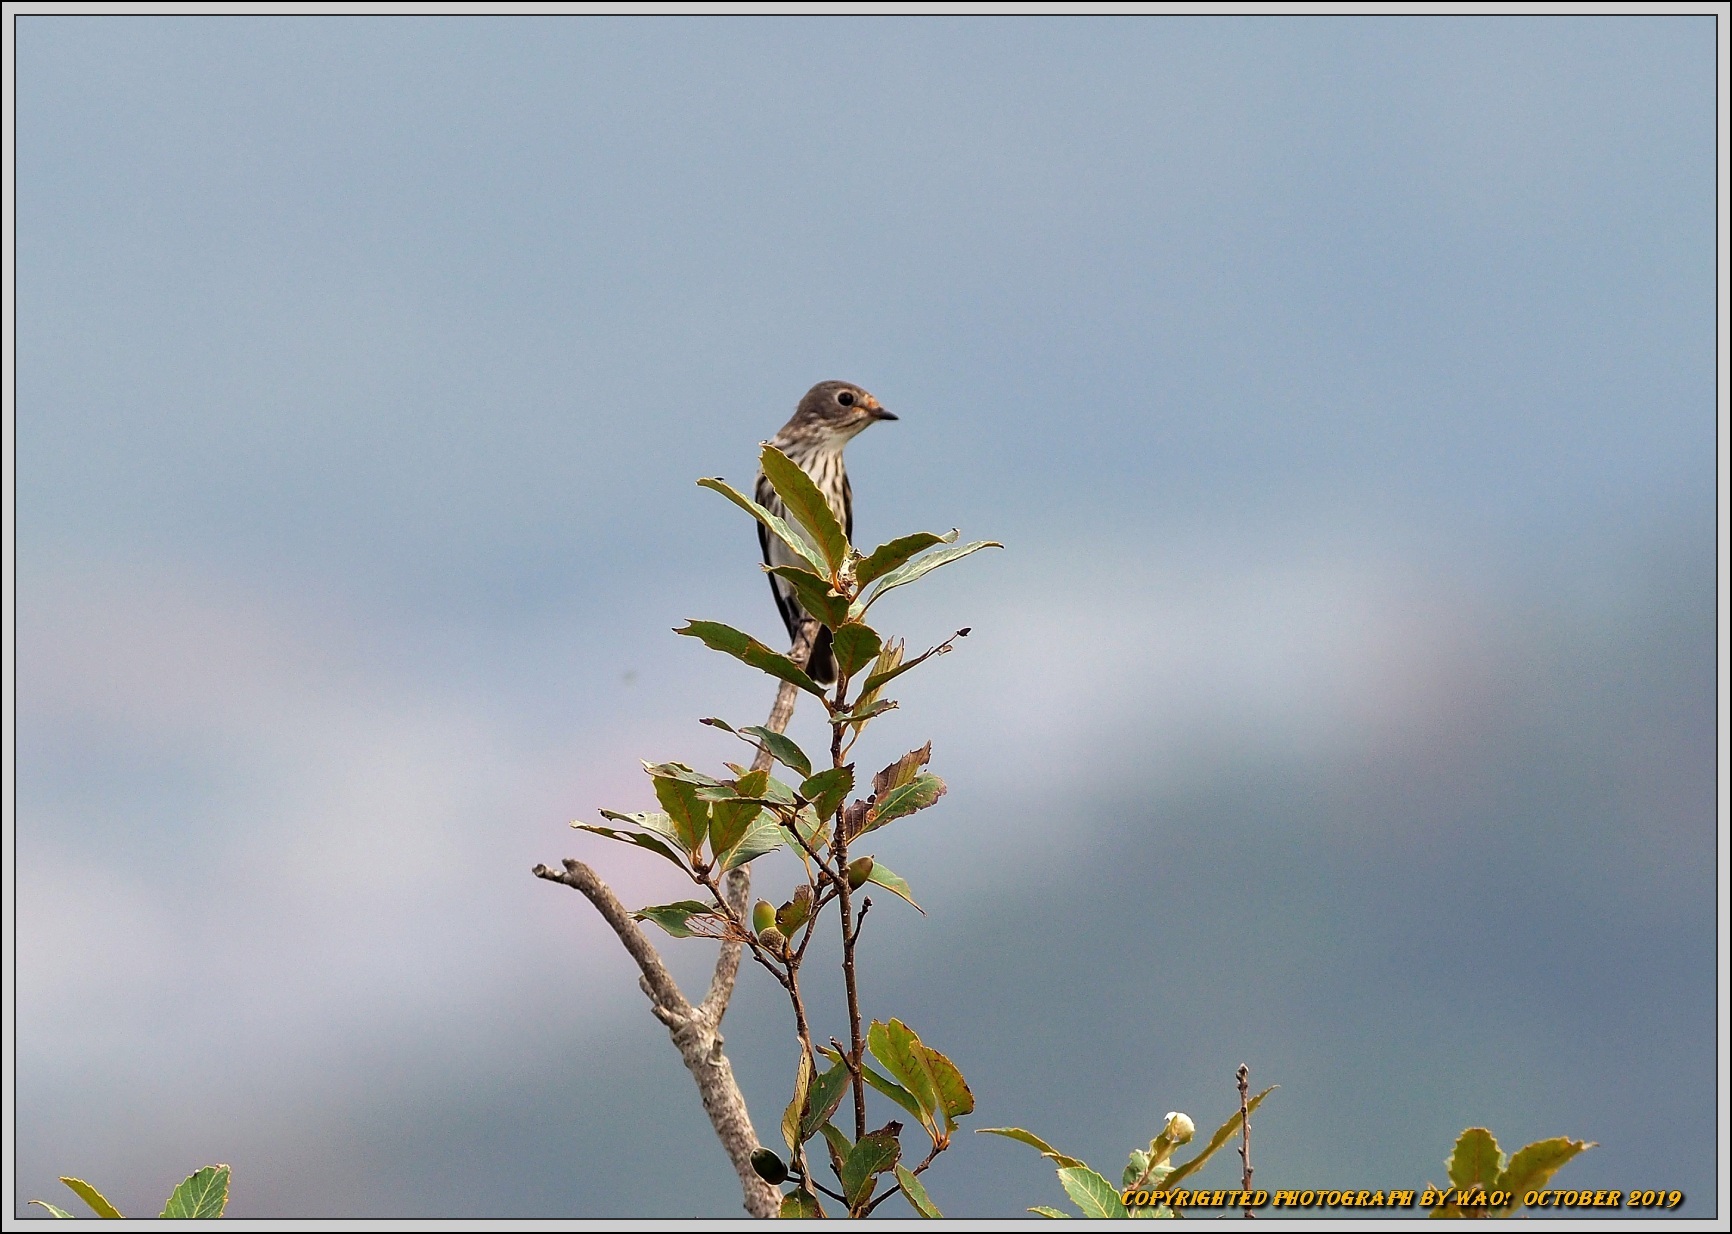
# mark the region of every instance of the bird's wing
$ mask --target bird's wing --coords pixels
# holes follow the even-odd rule
[[[774,574],[767,575],[777,607],[791,640],[795,638],[806,615],[789,584]],[[758,523],[757,528],[763,560],[766,565],[801,565],[779,539],[774,538],[764,524]],[[754,496],[758,504],[780,517],[787,517],[778,495],[765,477],[761,473],[757,479]]]

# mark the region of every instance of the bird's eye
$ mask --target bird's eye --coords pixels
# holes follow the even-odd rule
[[[842,407],[852,407],[856,401],[855,396],[851,391],[843,390],[836,394],[836,400]]]

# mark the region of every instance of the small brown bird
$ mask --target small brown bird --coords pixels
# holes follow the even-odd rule
[[[875,421],[898,419],[866,391],[845,381],[825,381],[813,386],[801,400],[792,417],[770,442],[812,477],[851,540],[852,536],[852,493],[843,462],[843,450],[849,440]],[[791,587],[778,576],[769,575],[773,594],[792,641],[807,617]],[[829,630],[820,628],[807,665],[808,674],[819,684],[832,684],[836,675]],[[766,565],[803,565],[781,541],[773,537],[760,523],[757,533]],[[755,498],[759,504],[786,520],[790,515],[761,470],[756,479]]]

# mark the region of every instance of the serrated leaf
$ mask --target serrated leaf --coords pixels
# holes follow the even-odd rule
[[[793,1219],[812,1219],[821,1218],[825,1215],[815,1195],[802,1190],[796,1190],[784,1196],[781,1202],[778,1214],[780,1218]]]
[[[903,1193],[919,1216],[929,1219],[942,1219],[943,1215],[933,1202],[919,1178],[898,1162],[894,1171]]]
[[[760,467],[789,512],[811,535],[826,564],[828,573],[833,577],[847,558],[849,550],[847,538],[835,512],[810,476],[776,447],[766,443],[761,450]]]
[[[1154,1190],[1159,1191],[1169,1190],[1198,1169],[1235,1134],[1240,1130],[1241,1112],[1235,1112],[1214,1134],[1209,1142],[1199,1154],[1188,1161],[1175,1167]],[[1270,1086],[1246,1102],[1245,1114],[1254,1113],[1266,1096],[1278,1086]]]
[[[52,1217],[63,1219],[72,1219],[73,1215],[66,1211],[46,1201],[34,1199],[27,1202],[27,1204],[37,1205],[47,1210]]]
[[[1058,1176],[1067,1193],[1085,1218],[1125,1218],[1128,1214],[1116,1191],[1108,1180],[1087,1166],[1059,1167]]]
[[[74,1191],[99,1217],[107,1219],[123,1219],[123,1215],[93,1186],[84,1180],[67,1176],[61,1176],[60,1181]]]
[[[802,1140],[798,1139],[812,1075],[812,1060],[803,1048],[800,1055],[793,1098],[785,1110],[782,1120],[782,1132],[789,1149],[791,1161],[797,1161]]]
[[[1451,1156],[1446,1164],[1451,1181],[1457,1189],[1467,1190],[1477,1186],[1489,1190],[1494,1189],[1503,1163],[1502,1154],[1495,1138],[1488,1129],[1475,1127],[1464,1130],[1458,1138]]]
[[[699,936],[708,937],[708,933],[693,929],[691,924],[694,919],[705,918],[722,920],[713,905],[693,900],[686,900],[663,905],[648,906],[633,913],[634,919],[641,921],[652,921],[672,936],[678,938]]]
[[[873,592],[860,606],[862,613],[889,591],[916,581],[932,570],[960,559],[986,548],[1004,546],[998,542],[983,541],[935,550],[908,562],[883,576],[878,582]]]
[[[652,782],[656,795],[673,824],[676,837],[682,848],[695,859],[700,853],[709,825],[709,809],[707,803],[698,799],[694,785],[686,781],[658,776]]]
[[[822,698],[825,692],[801,668],[785,655],[776,652],[752,637],[721,623],[707,621],[689,620],[686,626],[675,629],[674,633],[698,638],[711,648],[731,655],[752,667]]]
[[[1015,1140],[1033,1147],[1060,1166],[1086,1166],[1082,1160],[1059,1152],[1033,1133],[1021,1128],[1011,1127],[978,1129],[977,1134],[992,1134]]]
[[[1048,1206],[1030,1206],[1027,1211],[1052,1219],[1070,1219],[1072,1215]]]
[[[776,919],[778,927],[786,938],[792,940],[793,933],[811,919],[812,891],[810,884],[802,884],[796,888],[792,898],[777,910]]]
[[[909,884],[898,875],[874,859],[872,870],[866,881],[880,886],[904,899],[923,914],[924,911],[913,898]]]
[[[931,758],[931,741],[921,748],[908,752],[884,768],[873,777],[872,793],[881,801],[892,791],[910,783]]]
[[[720,869],[725,872],[742,866],[762,855],[774,851],[786,842],[786,833],[772,812],[762,810],[735,846],[717,860]]]
[[[854,576],[858,586],[863,587],[902,565],[915,555],[935,545],[952,543],[959,538],[959,531],[954,529],[945,535],[921,532],[898,538],[881,545],[870,554],[856,562]]]
[[[740,730],[742,734],[757,738],[769,751],[776,760],[794,771],[804,779],[812,775],[810,758],[793,740],[764,726],[751,726]]]
[[[1545,1189],[1556,1171],[1580,1153],[1596,1145],[1591,1142],[1575,1141],[1562,1136],[1527,1144],[1515,1153],[1496,1181],[1495,1189],[1507,1192],[1516,1198],[1506,1211],[1522,1207],[1522,1199],[1528,1192]]]
[[[873,806],[862,829],[862,835],[883,826],[890,822],[933,805],[948,789],[939,777],[926,773],[916,776],[913,780],[880,799]]]
[[[213,1219],[222,1217],[228,1197],[231,1170],[227,1164],[202,1167],[175,1187],[160,1215],[161,1219]]]
[[[856,1143],[844,1162],[841,1174],[842,1191],[852,1210],[871,1195],[873,1177],[892,1170],[900,1157],[900,1145],[894,1134],[886,1129],[866,1134]]]
[[[823,575],[827,568],[807,539],[776,515],[738,491],[718,477],[697,480],[698,485],[720,493],[749,513],[801,558],[809,563],[815,573]]]
[[[834,631],[848,620],[850,605],[848,598],[837,593],[827,579],[797,566],[764,566],[765,571],[784,579],[794,591],[803,609],[822,624]]]
[[[859,671],[875,661],[881,649],[881,636],[866,625],[851,621],[834,630],[832,641],[833,650],[841,673],[850,678],[854,677]]]
[[[632,844],[662,856],[682,869],[686,869],[685,861],[671,849],[654,836],[639,832],[626,832],[593,824],[573,823],[574,827],[614,840]]]
[[[808,778],[802,785],[800,794],[811,802],[815,814],[821,820],[827,820],[831,818],[853,787],[853,766],[849,766],[827,769]]]

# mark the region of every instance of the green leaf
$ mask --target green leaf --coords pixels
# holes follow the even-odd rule
[[[804,1142],[799,1135],[812,1076],[812,1060],[803,1048],[800,1055],[793,1098],[784,1112],[782,1123],[782,1131],[790,1152],[790,1160],[798,1160],[800,1144]]]
[[[744,865],[758,857],[775,850],[786,842],[786,833],[774,815],[768,811],[762,811],[750,825],[738,843],[730,850],[718,858],[719,867],[724,872]]]
[[[919,665],[937,653],[939,649],[935,647],[911,660],[903,660],[898,656],[893,663],[888,663],[868,676],[862,688],[861,700],[873,699],[888,682]]]
[[[720,478],[706,478],[696,481],[701,486],[720,493],[749,513],[801,558],[810,564],[814,572],[821,575],[826,572],[826,567],[805,538],[779,517],[733,488]]]
[[[657,776],[651,781],[657,797],[673,824],[678,842],[695,859],[701,851],[709,824],[709,810],[707,804],[698,799],[695,787],[689,782]]]
[[[721,781],[704,773],[698,772],[683,763],[673,762],[653,764],[643,760],[645,771],[652,776],[678,781],[700,788],[712,789],[724,786]]]
[[[749,635],[717,622],[690,620],[685,627],[675,629],[675,633],[698,638],[713,649],[722,651],[767,674],[794,685],[821,698],[826,694],[803,670],[785,655],[776,652]]]
[[[857,703],[855,707],[845,714],[836,717],[837,722],[855,724],[863,728],[866,723],[887,711],[898,708],[899,704],[896,700],[884,699],[874,699],[867,702]]]
[[[711,819],[709,833],[712,852],[719,862],[737,846],[746,834],[751,824],[765,813],[763,806],[755,799],[762,791],[767,775],[758,773],[746,799],[714,802],[710,808]],[[742,777],[742,787],[748,777]]]
[[[847,1092],[849,1076],[845,1067],[838,1063],[816,1077],[810,1086],[806,1113],[802,1117],[800,1132],[802,1142],[809,1140],[830,1120]]]
[[[863,668],[875,661],[881,649],[881,639],[878,633],[866,625],[851,621],[835,629],[832,642],[834,653],[841,673],[851,679]]]
[[[940,1102],[932,1078],[915,1054],[912,1045],[918,1038],[897,1019],[887,1024],[874,1020],[869,1027],[867,1041],[869,1050],[885,1067],[888,1072],[914,1099],[918,1107],[916,1115],[936,1144],[944,1136],[937,1119]]]
[[[853,766],[849,766],[828,769],[810,777],[801,785],[801,795],[811,802],[815,813],[820,820],[827,820],[831,818],[853,787]]]
[[[1490,1190],[1495,1188],[1503,1160],[1497,1141],[1488,1129],[1475,1127],[1464,1130],[1459,1137],[1450,1158],[1446,1164],[1451,1181],[1457,1189],[1468,1190],[1477,1186]]]
[[[621,842],[630,843],[660,855],[684,870],[686,866],[682,858],[655,837],[639,832],[625,832],[593,824],[573,823],[574,827]]]
[[[929,1219],[941,1219],[943,1215],[932,1201],[921,1181],[903,1165],[897,1164],[894,1171],[903,1193],[919,1216]]]
[[[873,1178],[894,1168],[900,1156],[900,1145],[894,1133],[888,1129],[868,1133],[857,1142],[845,1160],[841,1174],[842,1190],[851,1208],[855,1208],[871,1194]]]
[[[939,777],[928,773],[920,775],[876,802],[869,812],[861,834],[877,829],[896,819],[933,805],[948,789]]]
[[[954,529],[942,536],[927,532],[921,532],[898,538],[879,546],[873,552],[856,563],[854,574],[857,585],[863,587],[900,566],[916,554],[938,544],[953,543],[960,534]]]
[[[874,859],[871,872],[868,876],[867,881],[881,886],[904,899],[923,914],[923,910],[912,897],[910,885],[905,880]]]
[[[1557,1137],[1528,1144],[1514,1154],[1496,1181],[1495,1189],[1510,1193],[1516,1199],[1504,1212],[1512,1212],[1522,1206],[1522,1198],[1530,1191],[1546,1189],[1556,1171],[1580,1153],[1596,1145],[1590,1142],[1570,1140],[1566,1137]]]
[[[819,1128],[826,1142],[827,1153],[832,1170],[839,1182],[843,1165],[852,1149],[852,1144],[842,1132],[830,1121]]]
[[[835,630],[848,620],[849,602],[847,598],[837,593],[827,579],[795,566],[764,566],[766,572],[781,577],[790,584],[805,611],[831,630]]]
[[[1062,1185],[1085,1218],[1125,1218],[1128,1214],[1117,1193],[1108,1180],[1087,1166],[1060,1167],[1057,1172]]]
[[[1030,1206],[1027,1211],[1053,1219],[1071,1219],[1071,1214],[1046,1206]]]
[[[1152,1191],[1168,1191],[1199,1168],[1234,1135],[1238,1133],[1242,1117],[1240,1112],[1235,1112],[1214,1134],[1208,1144],[1199,1154],[1183,1164],[1177,1165]],[[1279,1086],[1271,1086],[1247,1101],[1245,1113],[1253,1113],[1268,1094]]]
[[[867,1083],[872,1087],[896,1103],[917,1120],[922,1118],[922,1112],[919,1104],[911,1094],[899,1084],[874,1069],[868,1064],[862,1063],[862,1073]]]
[[[695,919],[705,918],[722,921],[714,906],[693,900],[686,900],[664,905],[648,906],[633,913],[634,919],[641,921],[652,921],[674,937],[681,938],[698,936],[709,937],[710,933],[692,928],[691,924]]]
[[[975,1107],[975,1100],[960,1071],[947,1056],[922,1044],[920,1048],[922,1057],[933,1077],[940,1098],[941,1108],[951,1129],[954,1129],[955,1119],[971,1114]]]
[[[859,606],[862,613],[889,591],[916,581],[932,570],[986,548],[1004,546],[998,542],[983,541],[936,550],[912,560],[882,576],[872,594]]]
[[[61,1175],[60,1181],[74,1191],[99,1217],[107,1219],[122,1219],[123,1215],[94,1187],[83,1180]]]
[[[72,1214],[46,1201],[34,1199],[26,1203],[44,1207],[54,1218],[72,1219]]]
[[[766,443],[760,453],[760,465],[764,474],[790,513],[812,536],[827,565],[827,572],[834,577],[848,556],[849,547],[844,531],[829,503],[812,478],[777,448]]]
[[[667,814],[659,811],[651,812],[623,813],[604,809],[598,811],[605,818],[636,825],[670,840],[680,842],[677,829]],[[585,826],[574,822],[572,826]]]
[[[811,776],[811,762],[803,750],[791,739],[763,726],[751,726],[740,730],[742,734],[755,737],[768,749],[773,757],[805,779]]]
[[[793,1219],[812,1219],[821,1218],[825,1216],[816,1196],[804,1190],[796,1190],[783,1197],[778,1214],[780,1218]]]
[[[947,1143],[957,1117],[973,1112],[974,1099],[960,1072],[946,1056],[922,1043],[917,1035],[899,1020],[893,1019],[886,1024],[874,1020],[868,1032],[868,1048],[921,1107],[917,1116],[936,1144]]]
[[[202,1168],[186,1178],[175,1188],[160,1215],[161,1219],[213,1219],[222,1217],[228,1197],[231,1169],[226,1163]]]
[[[1059,1152],[1035,1134],[1024,1129],[1012,1127],[978,1129],[977,1134],[994,1134],[1022,1142],[1035,1148],[1058,1165],[1065,1167],[1081,1167],[1087,1165],[1082,1160]]]
[[[1150,1160],[1149,1155],[1145,1150],[1137,1149],[1130,1152],[1128,1163],[1122,1175],[1122,1183],[1125,1187],[1129,1187],[1143,1179],[1150,1169]]]

